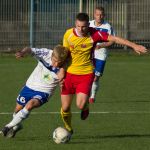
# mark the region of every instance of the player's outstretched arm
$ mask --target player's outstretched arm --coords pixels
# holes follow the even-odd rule
[[[109,42],[105,42],[98,44],[100,43],[97,43],[96,48],[96,49],[105,48],[109,47],[115,43],[111,41],[107,41]]]
[[[15,56],[16,56],[17,59],[24,57],[26,54],[30,54],[31,52],[31,48],[27,47],[26,47],[20,51],[16,52]]]
[[[122,38],[110,35],[108,37],[108,41],[111,41],[116,43],[117,44],[123,45],[133,48],[135,52],[139,54],[144,53],[148,52],[147,51],[146,47],[142,46],[143,45],[139,45],[137,44]]]

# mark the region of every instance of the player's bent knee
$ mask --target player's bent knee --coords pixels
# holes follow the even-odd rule
[[[77,108],[81,109],[80,110],[84,109],[85,105],[86,105],[87,99],[86,98],[82,98],[82,99],[79,100],[79,98],[76,103]]]
[[[77,102],[77,106],[81,111],[84,107],[84,104],[78,104]]]
[[[29,111],[36,107],[39,107],[41,105],[39,100],[35,99],[31,99],[26,105],[25,108]]]
[[[28,104],[24,107],[29,111],[33,109],[33,106],[29,104]]]

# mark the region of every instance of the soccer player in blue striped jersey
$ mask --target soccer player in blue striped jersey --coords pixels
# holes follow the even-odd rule
[[[111,41],[107,41],[109,42],[101,42],[97,43],[97,44],[95,48],[94,55],[94,62],[95,68],[94,73],[95,71],[95,77],[92,85],[91,94],[89,100],[90,103],[94,103],[95,101],[96,93],[100,86],[100,82],[99,80],[103,74],[104,69],[107,57],[107,47],[111,46],[114,43]],[[108,33],[109,35],[113,35],[114,36],[115,34],[112,27],[111,26],[108,22],[104,20],[105,15],[104,8],[102,7],[96,7],[94,13],[94,20],[91,20],[90,23],[90,27],[92,27],[96,29],[97,30]]]
[[[14,113],[13,114],[13,118],[9,123],[5,125],[0,132],[1,135],[5,136],[10,138],[15,136],[16,132],[20,130],[22,127],[21,122],[28,117],[32,109],[36,108],[41,106],[48,101],[48,99],[52,96],[55,89],[59,82],[61,82],[65,75],[64,65],[66,62],[67,57],[68,59],[68,52],[69,52],[67,48],[60,45],[58,45],[52,50],[44,48],[39,49],[37,48],[25,48],[22,50],[16,53],[16,58],[21,58],[25,56],[27,54],[32,54],[38,61],[38,63],[34,70],[26,82],[25,86],[22,89],[17,98],[17,101]]]

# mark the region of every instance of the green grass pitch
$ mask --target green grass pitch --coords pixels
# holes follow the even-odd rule
[[[63,125],[59,114],[51,113],[41,113],[44,112],[60,112],[60,100],[59,89],[56,90],[54,95],[47,104],[38,109],[35,109],[28,119],[23,122],[24,128],[17,134],[15,138],[11,139],[0,137],[0,150],[24,150],[28,149],[33,150],[89,150],[146,150],[150,149],[150,56],[136,56],[132,54],[111,54],[108,59],[103,77],[101,81],[101,90],[98,92],[95,104],[90,105],[91,114],[87,120],[81,122],[79,113],[73,113],[73,118],[72,122],[74,129],[74,134],[71,140],[68,144],[64,144],[58,145],[53,142],[52,137],[52,133],[55,128]],[[0,57],[0,128],[4,126],[13,116],[10,114],[4,114],[13,112],[17,95],[31,72],[36,65],[36,61],[29,57],[22,60],[16,60],[14,56],[9,56],[4,55]],[[75,106],[75,102],[73,102],[72,112],[78,112],[80,111]]]

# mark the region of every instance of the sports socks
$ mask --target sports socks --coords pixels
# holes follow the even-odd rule
[[[13,127],[14,132],[15,131],[18,130],[18,129],[21,125],[21,123],[18,124]],[[13,115],[13,119],[17,113],[14,112]]]
[[[63,111],[61,107],[61,116],[64,123],[66,129],[70,132],[72,132],[73,128],[72,130],[71,124],[71,121],[72,115],[70,110],[66,112]]]
[[[18,128],[18,125],[17,125],[12,128],[15,130],[19,129]],[[13,119],[17,113],[14,112],[13,115]]]
[[[19,113],[13,114],[13,118],[11,122],[6,125],[6,127],[10,128],[14,127],[15,129],[15,126],[22,122],[22,120],[28,117],[29,113],[29,111],[25,108],[23,108],[23,109],[18,112]]]
[[[99,86],[99,82],[98,81],[94,81],[92,85],[91,92],[91,94],[90,98],[95,98],[97,90],[98,90]]]

